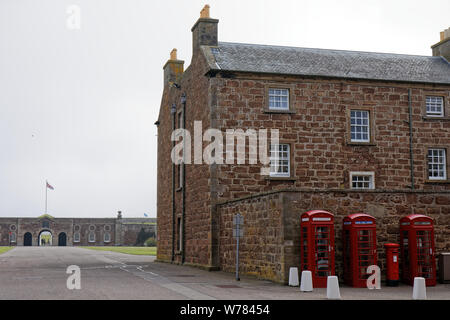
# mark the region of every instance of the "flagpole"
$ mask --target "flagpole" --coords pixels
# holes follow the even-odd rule
[[[47,214],[47,196],[48,190],[47,183],[48,183],[46,180],[46,187],[45,185],[46,190],[45,201],[45,214]]]

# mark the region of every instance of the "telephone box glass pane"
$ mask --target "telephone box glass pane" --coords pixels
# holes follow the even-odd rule
[[[409,232],[407,231],[403,231],[403,252],[402,257],[403,257],[402,261],[404,270],[404,273],[407,274],[409,273],[410,265],[409,245]]]
[[[422,230],[416,232],[417,245],[417,259],[418,277],[422,277],[426,279],[433,278],[432,253],[431,238],[431,231]]]
[[[306,227],[302,228],[302,245],[303,249],[302,264],[302,269],[303,271],[308,270],[308,229],[309,228]]]
[[[344,255],[344,267],[346,271],[345,275],[346,277],[350,277],[351,264],[350,263],[351,252],[350,243],[351,239],[350,238],[350,232],[349,230],[345,230],[344,233],[345,242],[344,243],[345,250]]]
[[[329,259],[330,243],[330,227],[316,227],[315,230],[316,256],[315,254],[316,262],[316,268],[315,272],[316,276],[321,277],[327,277],[331,275],[331,271]]]
[[[367,268],[372,265],[374,265],[374,260],[373,249],[374,251],[373,242],[373,230],[359,230],[358,233],[358,257],[359,279],[364,280],[368,279],[369,275],[367,272]]]

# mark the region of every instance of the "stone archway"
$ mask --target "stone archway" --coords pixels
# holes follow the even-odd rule
[[[67,236],[65,232],[61,232],[58,236],[58,246],[67,246]]]
[[[24,244],[22,245],[27,246],[32,246],[32,234],[29,232],[28,232],[24,234]]]
[[[49,230],[43,230],[39,233],[38,240],[38,246],[52,246],[53,244],[53,235],[51,231]]]

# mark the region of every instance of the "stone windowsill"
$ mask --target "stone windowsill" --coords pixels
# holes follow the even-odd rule
[[[450,184],[450,180],[426,180],[425,183],[428,184]]]
[[[283,181],[294,182],[298,179],[291,177],[272,177],[268,176],[270,177],[265,177],[265,180],[272,181]]]
[[[292,110],[276,110],[268,109],[264,109],[264,113],[269,114],[296,114],[296,111]]]
[[[370,142],[347,142],[346,145],[349,146],[376,146],[376,143]]]
[[[421,118],[424,120],[427,121],[450,121],[450,117],[435,117],[425,116]]]

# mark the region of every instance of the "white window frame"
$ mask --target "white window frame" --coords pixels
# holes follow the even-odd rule
[[[426,113],[428,117],[444,117],[444,98],[440,96],[427,96],[426,99]],[[436,108],[440,107],[440,112],[429,110],[432,108]]]
[[[269,110],[289,111],[290,109],[290,89],[286,88],[269,88],[268,91],[268,106]],[[280,106],[276,106],[277,103]]]
[[[110,243],[111,241],[111,236],[110,232],[105,232],[104,235],[104,243]]]
[[[447,180],[447,150],[443,148],[432,148],[428,149],[428,179],[434,181],[443,181]],[[443,153],[436,156],[433,154],[430,158],[430,153],[433,152],[441,152]],[[434,176],[434,172],[440,173],[441,171],[443,174],[443,176]],[[437,163],[433,160],[441,158],[442,158],[442,162],[438,161]],[[442,170],[441,168],[436,169],[432,168],[434,166],[442,166]]]
[[[373,172],[350,172],[350,189],[355,190],[375,190],[375,173]],[[369,181],[354,181],[354,177],[370,177]],[[358,182],[365,183],[369,183],[369,187],[356,187],[355,188],[354,183],[360,183]]]
[[[75,232],[74,235],[74,243],[79,243],[81,238],[80,232]]]
[[[350,110],[350,134],[351,142],[360,142],[367,143],[371,141],[371,136],[370,117],[371,115],[369,110],[359,110],[354,109]],[[362,130],[363,128],[367,128],[367,132],[368,138],[366,139],[361,139],[353,138],[353,134],[360,134],[361,136],[366,133]],[[360,132],[353,132],[353,128],[361,128]],[[361,112],[361,117],[357,117],[357,112]],[[367,114],[367,119],[362,115],[363,114]],[[355,113],[355,117],[351,116]],[[367,120],[367,123],[365,124],[365,120]]]
[[[9,236],[10,243],[17,243],[17,236],[16,232],[11,232]]]
[[[291,175],[291,161],[290,157],[291,153],[290,146],[289,144],[285,144],[281,143],[279,144],[270,146],[270,176],[273,177],[285,177],[289,178]],[[286,164],[282,164],[281,167],[287,167],[287,172],[278,172],[279,164],[281,161],[286,162],[287,160],[287,165]],[[282,151],[279,150],[280,146],[287,147],[286,150],[282,150]],[[287,153],[287,156],[280,157],[280,153],[283,153]],[[272,163],[276,161],[277,165],[273,166]],[[274,168],[277,169],[277,173],[273,171]],[[277,149],[278,147],[278,151],[274,151],[274,149]]]
[[[94,231],[90,231],[88,235],[88,242],[91,243],[95,243],[96,241],[96,236]],[[93,235],[93,239],[91,239],[91,235]]]

